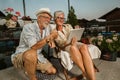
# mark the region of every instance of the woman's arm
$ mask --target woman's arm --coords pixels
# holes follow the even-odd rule
[[[76,45],[77,40],[76,37],[74,37],[70,40],[72,41],[68,43],[67,42],[64,44],[65,45],[61,47],[61,46],[58,47],[62,50],[64,50],[67,46],[72,45]]]

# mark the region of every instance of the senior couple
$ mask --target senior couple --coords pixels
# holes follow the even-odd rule
[[[56,47],[60,49],[59,50],[65,51],[70,54],[70,59],[81,69],[82,73],[83,76],[87,78],[85,79],[92,80],[96,80],[95,75],[95,71],[91,57],[88,50],[88,46],[85,44],[77,42],[76,38],[75,37],[73,38],[72,39],[70,43],[67,43],[67,38],[72,27],[68,24],[64,24],[65,17],[64,12],[60,11],[56,11],[54,14],[54,20],[56,25],[53,25],[56,27],[53,29],[51,29],[50,24],[49,24],[52,17],[49,8],[41,8],[36,12],[37,20],[36,22],[25,25],[21,33],[19,45],[16,49],[16,51],[13,55],[12,53],[11,59],[14,66],[14,67],[22,69],[26,72],[30,80],[37,80],[36,74],[36,70],[40,70],[42,73],[51,74],[55,74],[57,70],[56,69],[41,53],[43,46],[47,44],[52,47]],[[77,80],[77,78],[71,78],[71,80]]]

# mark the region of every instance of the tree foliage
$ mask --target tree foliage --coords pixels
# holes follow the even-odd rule
[[[75,15],[75,11],[73,7],[71,6],[70,10],[69,10],[67,23],[71,24],[73,27],[78,24],[77,16]]]

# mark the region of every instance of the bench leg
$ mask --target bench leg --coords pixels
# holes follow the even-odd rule
[[[64,69],[64,73],[66,80],[69,80],[67,72],[65,68]]]
[[[93,62],[93,66],[94,66],[96,72],[99,72],[99,70]]]

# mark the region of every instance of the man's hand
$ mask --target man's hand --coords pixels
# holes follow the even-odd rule
[[[49,43],[50,41],[54,41],[54,38],[55,40],[58,36],[58,34],[56,30],[54,30],[50,33],[51,34],[46,37],[46,42]]]
[[[52,37],[50,38],[56,39],[58,37],[58,33],[57,30],[53,30],[50,35]]]
[[[54,39],[56,39],[58,35],[57,31],[55,30],[54,29],[48,37],[47,35],[46,41],[49,45],[51,48],[55,47]]]

